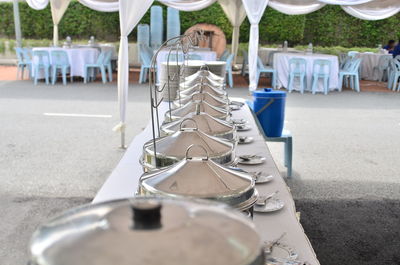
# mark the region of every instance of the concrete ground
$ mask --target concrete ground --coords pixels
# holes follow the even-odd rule
[[[292,132],[294,139],[294,177],[288,181],[301,214],[301,221],[322,264],[399,264],[400,230],[400,151],[400,93],[345,92],[326,95],[288,94],[286,113],[286,127]],[[0,81],[0,212],[2,219],[0,230],[0,264],[24,264],[28,258],[27,249],[30,236],[36,227],[61,211],[90,201],[123,155],[123,151],[119,149],[119,135],[110,129],[119,122],[116,83],[105,85],[99,83],[47,86],[42,84],[35,86],[29,81]],[[127,138],[129,142],[149,121],[148,86],[131,84],[129,93]],[[278,143],[268,144],[283,173],[282,164],[282,146]],[[99,117],[77,117],[47,116],[53,113],[104,115]],[[229,90],[230,95],[247,97],[248,93],[243,87]]]

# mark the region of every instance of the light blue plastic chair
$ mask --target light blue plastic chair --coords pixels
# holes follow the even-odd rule
[[[139,83],[145,83],[147,80],[147,76],[151,67],[151,63],[152,55],[147,52],[142,52],[140,55],[141,68],[140,73],[139,79]]]
[[[248,54],[246,50],[243,49],[241,50],[243,58],[241,73],[242,76],[245,76],[247,72],[248,62]]]
[[[189,54],[188,58],[191,60],[202,60],[202,57],[200,55],[196,54]]]
[[[378,80],[381,82],[382,82],[386,74],[387,77],[389,77],[389,68],[390,60],[392,60],[392,55],[383,55],[379,57],[378,65],[373,68],[373,73],[378,72],[378,76],[379,76]],[[388,81],[388,78],[387,79]]]
[[[317,89],[319,79],[322,78],[323,80],[324,94],[327,95],[329,90],[329,81],[331,70],[331,61],[322,59],[318,59],[313,61],[313,73],[312,80],[313,78],[312,85],[312,94],[315,94]]]
[[[232,63],[234,56],[234,54],[229,54],[231,55],[228,55],[225,62],[226,62],[226,74],[228,78],[228,83],[231,88],[233,87],[233,80],[232,67]]]
[[[347,77],[349,82],[350,80],[350,87],[358,92],[360,92],[359,79],[359,69],[361,61],[360,57],[356,59],[355,58],[351,60],[351,63],[347,69],[340,70],[339,73],[339,91],[342,91],[342,87],[344,78]],[[347,80],[346,83],[347,85]]]
[[[169,39],[180,36],[180,30],[181,32],[180,23],[180,19],[179,10],[169,7],[167,9],[167,39]]]
[[[103,63],[107,71],[109,79],[109,82],[112,82],[113,78],[112,77],[112,66],[111,59],[112,53],[111,51],[107,51],[106,53],[105,51],[105,55],[104,58]]]
[[[399,90],[399,87],[397,86],[399,78],[400,78],[400,61],[396,59],[391,59],[390,62],[390,72],[388,82],[388,88],[394,91]]]
[[[257,74],[256,78],[257,85],[259,82],[260,74],[267,73],[271,74],[272,86],[273,89],[277,88],[276,87],[276,70],[271,67],[268,67],[263,64],[261,59],[259,56],[257,59]]]
[[[104,63],[104,59],[106,54],[105,52],[101,52],[97,59],[96,63],[90,64],[85,64],[84,77],[84,83],[87,83],[87,81],[91,81],[95,80],[96,76],[96,70],[99,69],[100,69],[102,80],[103,84],[107,82],[106,69]],[[94,72],[93,77],[89,77],[88,73],[89,71],[89,69],[93,69]]]
[[[150,43],[150,28],[148,24],[139,24],[137,30],[137,39],[138,55],[138,59],[140,62],[140,53],[141,53],[143,48],[141,47],[149,47]]]
[[[31,57],[27,48],[18,48],[20,47],[16,48],[15,49],[18,61],[17,64],[17,76],[16,74],[17,80],[20,72],[21,72],[21,79],[25,78],[24,77],[24,70],[26,66],[29,76],[30,79],[32,76],[32,62]]]
[[[300,86],[300,91],[303,95],[306,85],[307,81],[306,80],[306,71],[307,63],[305,59],[301,58],[293,58],[289,59],[289,74],[288,89],[289,93],[291,93],[293,89],[294,80],[297,76],[299,78]]]
[[[163,42],[163,11],[161,6],[153,6],[151,7],[150,20],[150,46],[154,49],[158,49],[161,45]]]
[[[357,51],[349,51],[348,54],[349,57],[353,58],[360,53]]]
[[[224,51],[221,55],[219,59],[221,61],[226,61],[228,57],[230,54],[228,50],[224,50]]]
[[[45,76],[45,80],[47,85],[49,84],[49,80],[50,62],[50,57],[48,51],[38,50],[34,51],[33,52],[33,57],[32,62],[33,60],[34,80],[34,84],[37,85],[38,76],[41,69],[43,69]]]
[[[71,67],[69,60],[68,55],[66,51],[60,50],[55,50],[51,51],[51,58],[52,80],[52,84],[54,85],[56,81],[57,77],[57,71],[60,70],[62,75],[63,85],[66,85],[67,81],[66,80],[67,71],[68,72],[70,73],[70,79],[72,83],[73,79],[73,78],[71,74]]]

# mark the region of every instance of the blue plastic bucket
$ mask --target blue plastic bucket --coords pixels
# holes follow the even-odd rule
[[[285,107],[286,93],[282,91],[273,90],[269,88],[265,88],[264,90],[253,91],[253,109],[267,137],[281,137],[284,125],[285,111]]]

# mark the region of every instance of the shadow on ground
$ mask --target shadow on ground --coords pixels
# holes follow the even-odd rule
[[[297,210],[301,212],[301,222],[311,242],[319,260],[322,265],[355,265],[400,264],[400,200],[382,200],[296,200]]]

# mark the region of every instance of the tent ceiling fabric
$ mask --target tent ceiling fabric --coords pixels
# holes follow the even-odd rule
[[[353,16],[361,19],[368,20],[379,20],[384,19],[397,14],[400,10],[400,0],[374,0],[367,3],[358,5],[351,6],[347,6],[343,5],[341,6],[344,11]]]
[[[269,2],[269,6],[274,9],[282,13],[289,15],[294,15],[307,14],[315,11],[321,8],[327,4],[321,2],[317,0],[303,0],[299,1],[293,0],[270,0]]]
[[[117,12],[119,9],[119,1],[117,0],[78,0],[80,3],[94,10],[102,12]]]
[[[338,5],[355,5],[367,3],[372,1],[374,0],[319,0],[319,2],[322,2],[327,4]]]

